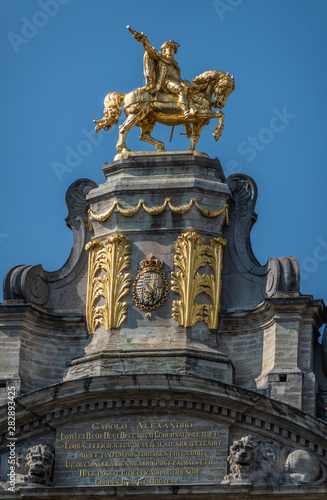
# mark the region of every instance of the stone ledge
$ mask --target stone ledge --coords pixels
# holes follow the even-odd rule
[[[190,151],[189,150],[185,151],[160,151],[162,152],[154,151],[132,151],[121,153],[115,154],[114,161],[125,159],[132,157],[144,157],[172,156],[170,155],[176,156],[180,156],[180,155],[184,156],[188,155],[204,157],[209,158],[208,154],[206,153],[194,150]]]
[[[72,498],[80,498],[86,500],[92,500],[96,498],[105,498],[106,500],[118,498],[132,500],[165,500],[173,497],[182,500],[220,500],[244,500],[248,498],[271,500],[287,500],[291,499],[296,500],[300,498],[307,500],[325,500],[327,493],[327,485],[323,485],[283,486],[271,488],[259,487],[253,487],[243,484],[236,486],[224,486],[216,484],[192,484],[194,485],[158,486],[160,485],[148,486],[142,486],[91,487],[87,486],[81,487],[56,487],[38,488],[25,487],[15,493],[4,491],[1,492],[1,499],[20,500],[18,499],[32,500],[40,498],[45,498],[48,500],[69,500]]]
[[[230,359],[223,353],[219,351],[215,351],[205,346],[203,346],[202,352],[194,348],[181,348],[135,349],[119,349],[103,350],[100,354],[99,352],[85,356],[71,361],[70,366],[82,364],[88,361],[92,361],[100,359],[115,358],[120,358],[123,356],[126,358],[155,357],[175,357],[190,356],[199,359],[208,360],[227,364],[231,364]]]

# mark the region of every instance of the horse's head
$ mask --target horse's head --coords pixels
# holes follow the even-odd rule
[[[235,84],[234,77],[229,75],[228,73],[222,73],[220,77],[217,81],[217,83],[214,88],[214,98],[212,102],[213,107],[218,108],[223,108],[229,95],[233,92],[235,88]]]

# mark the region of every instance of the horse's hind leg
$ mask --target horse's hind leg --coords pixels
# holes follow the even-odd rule
[[[204,127],[204,123],[202,122],[203,123],[200,122],[199,124],[193,125],[193,128],[191,137],[191,141],[189,149],[190,151],[195,150],[195,148],[199,140],[200,136],[201,133]]]
[[[131,150],[126,147],[126,136],[132,127],[139,124],[140,120],[142,120],[147,113],[148,112],[147,108],[142,108],[137,104],[130,109],[126,119],[123,124],[119,128],[119,136],[116,148],[119,152],[128,152]]]
[[[143,121],[142,124],[139,124],[141,131],[140,140],[147,142],[154,145],[157,151],[165,151],[165,147],[163,142],[155,139],[150,135],[154,127],[156,122],[154,121]]]
[[[120,152],[128,152],[131,150],[126,147],[126,136],[129,130],[135,125],[138,120],[138,116],[136,115],[130,114],[124,122],[119,128],[119,132],[118,141],[116,145],[116,149]]]

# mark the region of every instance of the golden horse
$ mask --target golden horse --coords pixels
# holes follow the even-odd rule
[[[109,93],[104,100],[104,117],[93,122],[97,124],[94,130],[98,133],[101,129],[108,130],[117,123],[122,111],[121,104],[123,104],[126,119],[119,129],[119,138],[116,147],[119,152],[126,152],[130,151],[126,146],[126,135],[132,127],[137,126],[141,129],[140,139],[154,145],[157,151],[165,151],[164,143],[152,137],[151,134],[156,122],[170,126],[183,125],[187,136],[191,139],[189,150],[194,150],[204,127],[213,118],[218,118],[218,122],[213,133],[214,139],[218,140],[222,133],[224,126],[224,114],[220,111],[211,108],[223,108],[228,97],[235,88],[234,78],[227,73],[215,70],[209,70],[194,78],[188,89],[191,113],[189,117],[185,118],[178,102],[178,97],[174,94],[162,93],[150,94],[145,87],[137,89],[127,94],[116,92]]]

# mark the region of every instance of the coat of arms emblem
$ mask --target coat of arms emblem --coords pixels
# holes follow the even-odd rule
[[[152,254],[150,257],[140,262],[141,271],[134,280],[132,291],[133,299],[135,303],[140,309],[149,311],[157,309],[165,302],[169,291],[169,284],[167,278],[161,270],[163,266],[163,261],[156,259]]]

